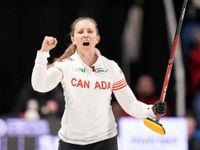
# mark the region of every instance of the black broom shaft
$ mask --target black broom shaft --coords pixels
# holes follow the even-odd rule
[[[168,63],[168,64],[165,75],[163,84],[160,98],[161,101],[164,102],[167,90],[172,69],[175,57],[175,54],[178,42],[179,42],[180,34],[182,28],[182,24],[184,19],[186,9],[188,1],[189,0],[184,0],[183,6],[182,7],[181,16],[180,16],[178,24],[176,30],[172,45],[170,52],[170,57]]]

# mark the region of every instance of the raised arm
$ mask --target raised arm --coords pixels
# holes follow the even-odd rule
[[[49,56],[49,51],[53,49],[56,46],[57,42],[56,38],[46,36],[43,41],[41,48],[42,49],[37,52],[36,60],[35,58],[35,64],[33,68],[31,79],[32,86],[35,91],[42,92],[47,92],[51,90],[56,87],[61,80],[62,78],[62,71],[55,67],[48,67],[47,63],[48,63],[47,59]]]

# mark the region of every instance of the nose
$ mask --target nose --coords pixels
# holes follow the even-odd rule
[[[86,32],[84,32],[83,35],[84,37],[88,37],[88,33]]]

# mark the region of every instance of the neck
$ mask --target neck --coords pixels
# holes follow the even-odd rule
[[[91,67],[96,61],[97,60],[97,56],[95,52],[96,51],[90,51],[86,52],[82,53],[84,52],[78,52],[78,54],[83,62],[87,65]]]

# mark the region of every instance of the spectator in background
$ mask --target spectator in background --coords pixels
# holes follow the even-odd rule
[[[135,87],[135,93],[137,98],[144,102],[148,104],[153,103],[155,103],[159,98],[159,97],[155,95],[155,84],[153,79],[150,75],[144,74],[142,74],[137,80]]]
[[[190,91],[191,95],[195,94],[199,89],[200,83],[200,28],[197,28],[193,29],[194,38],[195,40],[193,48],[192,47],[189,53],[189,70],[190,76],[189,74],[190,78]]]
[[[27,101],[26,108],[26,109],[23,116],[24,116],[25,119],[34,120],[40,119],[39,110],[39,105],[37,100],[35,99],[30,99]]]
[[[197,121],[195,116],[193,112],[187,112],[186,116],[185,117],[187,121],[188,125],[188,140],[189,150],[200,150],[200,139],[197,134],[198,133],[197,130]]]
[[[41,111],[44,116],[57,116],[59,111],[59,106],[57,101],[53,99],[48,99],[50,100],[47,100],[45,105],[41,108]]]
[[[31,102],[36,101],[38,107],[37,109],[41,118],[45,117],[49,115],[54,115],[60,118],[64,110],[64,98],[63,94],[62,89],[59,84],[54,90],[46,93],[39,93],[33,90],[32,86],[30,81],[26,83],[25,84],[20,90],[16,98],[16,103],[13,108],[15,113],[17,117],[24,117],[25,113],[28,109],[29,108],[33,106],[34,107],[36,106],[31,105],[30,107],[30,104],[34,104]],[[29,103],[30,102],[32,103]]]
[[[159,100],[159,96],[156,93],[156,88],[154,78],[150,75],[147,74],[143,74],[139,76],[139,79],[138,77],[134,90],[135,88],[135,93],[137,98],[141,101],[145,103],[150,104],[154,103]],[[167,112],[165,116],[169,116],[171,113],[170,105],[167,110]]]
[[[190,81],[189,79],[190,87],[190,95],[193,100],[192,102],[190,100],[190,102],[192,105],[192,107],[197,118],[197,126],[200,127],[200,29],[194,29],[193,31],[195,39],[195,43],[193,48],[190,50],[189,57],[189,73]]]

